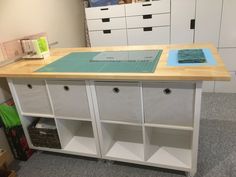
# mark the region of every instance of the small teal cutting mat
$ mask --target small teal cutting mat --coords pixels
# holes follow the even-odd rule
[[[149,73],[154,72],[157,64],[159,60],[163,50],[143,50],[141,51],[119,51],[97,52],[74,52],[67,55],[50,64],[47,65],[35,71],[36,72],[104,72],[131,73]]]
[[[202,50],[205,56],[206,60],[206,62],[204,63],[178,63],[178,50],[171,50],[169,51],[168,64],[166,65],[171,66],[209,66],[216,65],[216,60],[215,60],[213,55],[212,54],[210,49],[205,48],[203,49]]]

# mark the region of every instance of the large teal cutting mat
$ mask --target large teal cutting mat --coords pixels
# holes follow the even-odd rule
[[[129,73],[149,73],[154,72],[157,64],[159,60],[163,50],[143,50],[141,51],[119,51],[97,52],[74,52],[67,55],[50,64],[47,65],[37,70],[36,72],[106,72]]]

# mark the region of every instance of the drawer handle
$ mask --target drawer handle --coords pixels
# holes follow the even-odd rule
[[[163,90],[164,94],[168,95],[171,94],[172,90],[171,92],[171,89],[167,88]]]
[[[153,4],[142,4],[142,6],[151,6]]]
[[[103,17],[102,22],[110,22],[110,18],[104,18]]]
[[[113,89],[114,94],[115,93],[119,93],[120,91],[120,89],[116,87],[114,88]]]
[[[64,86],[64,90],[67,91],[69,91],[69,86]]]
[[[152,15],[150,14],[146,15],[143,15],[143,19],[152,19]]]
[[[107,8],[101,8],[100,10],[102,11],[107,10],[109,9]]]
[[[152,27],[146,27],[142,29],[144,30],[142,31],[152,31]]]
[[[195,29],[195,19],[191,19],[190,24],[190,29]]]
[[[103,30],[103,33],[106,34],[110,34],[111,32],[111,30]]]
[[[31,84],[27,84],[27,86],[30,90],[31,89],[33,88]]]

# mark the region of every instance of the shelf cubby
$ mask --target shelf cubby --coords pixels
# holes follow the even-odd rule
[[[103,144],[103,153],[107,159],[120,159],[130,161],[143,161],[144,159],[144,148],[143,139],[142,128],[141,126],[137,126],[129,125],[119,124],[101,123]]]
[[[160,167],[166,167],[174,169],[180,169],[187,170],[191,169],[191,159],[192,153],[191,149],[192,139],[192,131],[186,130],[178,130],[165,128],[151,127],[145,127],[145,158],[148,163],[153,164]]]
[[[92,124],[92,122],[88,121],[83,121],[64,119],[56,119],[59,135],[61,141],[62,149],[69,152],[81,154],[92,155],[94,156],[97,155],[96,141],[94,135]]]

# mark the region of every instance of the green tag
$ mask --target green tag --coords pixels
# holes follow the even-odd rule
[[[41,53],[48,52],[49,51],[46,37],[41,37],[37,40],[39,47],[39,48],[41,52]]]

